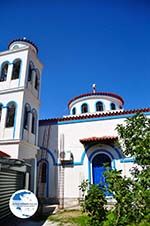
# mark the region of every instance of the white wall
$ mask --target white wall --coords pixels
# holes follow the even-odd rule
[[[26,71],[26,63],[28,55],[28,48],[25,48],[24,51],[20,50],[8,51],[0,53],[0,69],[3,62],[8,61],[9,63],[7,78],[7,80],[2,82],[0,82],[0,91],[4,91],[3,92],[10,90],[8,89],[11,89],[24,86]],[[18,79],[12,80],[11,79],[12,72],[13,66],[13,61],[16,59],[21,59],[21,63],[20,76]]]
[[[81,114],[81,108],[82,104],[86,103],[87,105],[88,103],[88,111],[89,113],[93,113],[96,112],[96,104],[99,100],[100,101],[103,103],[104,107],[104,111],[109,111],[111,110],[110,105],[112,103],[114,103],[116,106],[116,110],[121,108],[118,106],[122,106],[122,104],[120,100],[116,98],[105,96],[86,96],[88,97],[84,97],[76,100],[71,103],[69,107],[70,109],[70,115],[72,114],[72,110],[75,106],[76,110],[76,115]]]
[[[22,116],[22,112],[23,94],[23,90],[18,90],[18,91],[10,93],[0,93],[0,103],[4,104],[3,105],[1,118],[0,129],[0,140],[21,139],[20,134],[21,124],[20,124]],[[6,107],[9,102],[11,102],[12,101],[16,103],[16,111],[15,118],[14,127],[6,128],[6,117],[7,109]]]
[[[50,139],[48,143],[48,147],[46,147],[51,153],[54,157],[56,166],[55,166],[50,154],[48,154],[48,158],[50,170],[49,181],[49,196],[56,195],[60,185],[61,175],[60,166],[58,167],[60,163],[60,149],[62,141],[61,140],[64,134],[64,151],[71,151],[73,155],[74,159],[74,164],[71,166],[65,166],[64,171],[64,181],[61,183],[64,183],[64,197],[68,199],[77,199],[81,197],[81,193],[78,186],[80,185],[83,179],[88,179],[93,180],[92,175],[92,164],[89,165],[89,156],[96,150],[102,151],[103,150],[107,150],[115,159],[119,158],[118,154],[114,149],[114,148],[109,145],[104,144],[98,145],[94,145],[90,148],[88,150],[84,157],[84,161],[82,163],[82,159],[85,152],[85,147],[80,141],[80,139],[92,137],[113,136],[117,136],[117,133],[115,129],[117,124],[123,123],[124,119],[111,119],[107,120],[103,120],[87,122],[78,122],[66,124],[58,125],[51,125],[50,134]],[[39,146],[43,146],[43,137],[46,129],[48,135],[48,126],[39,126]],[[89,167],[91,174],[89,176]],[[56,187],[58,183],[58,188]]]

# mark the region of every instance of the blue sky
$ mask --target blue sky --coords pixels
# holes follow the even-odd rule
[[[0,16],[1,35],[0,36],[0,51],[5,50],[9,42],[14,39],[25,37],[35,42],[39,49],[39,57],[44,66],[42,76],[41,103],[40,118],[50,118],[64,115],[68,113],[67,106],[68,101],[74,97],[87,92],[90,92],[92,83],[96,83],[98,91],[114,92],[122,96],[125,100],[125,104],[124,108],[128,109],[149,107],[150,97],[150,1],[146,0],[78,0],[52,0],[38,0],[28,0],[24,1],[18,0],[0,2],[1,11]]]

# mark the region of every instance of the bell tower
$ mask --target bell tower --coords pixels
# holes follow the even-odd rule
[[[39,107],[40,103],[39,97],[41,80],[41,75],[42,65],[38,58],[38,49],[34,43],[24,38],[22,39],[13,40],[8,46],[8,50],[0,53],[0,150],[1,150],[8,154],[13,158],[20,159],[27,159],[34,158],[37,152],[38,132]]]

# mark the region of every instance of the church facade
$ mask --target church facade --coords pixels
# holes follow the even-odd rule
[[[47,197],[51,199],[57,199],[61,207],[74,207],[78,205],[82,195],[79,186],[85,180],[92,184],[101,184],[106,185],[104,174],[107,164],[110,169],[122,170],[122,176],[130,176],[130,170],[134,164],[134,158],[124,156],[118,144],[118,135],[115,127],[119,124],[123,124],[126,118],[131,117],[138,112],[142,112],[149,117],[150,115],[150,109],[126,110],[123,109],[124,101],[119,95],[107,92],[97,92],[94,83],[92,92],[83,94],[75,97],[69,101],[68,105],[69,115],[58,118],[44,120],[40,120],[39,125],[39,153],[38,157],[39,177],[39,186],[38,195]],[[112,197],[109,193],[105,193],[109,202],[113,202]]]
[[[105,170],[105,162],[112,169],[122,170],[122,174],[127,176],[130,175],[130,169],[134,163],[134,158],[124,156],[117,143],[118,137],[116,126],[123,123],[126,118],[132,116],[138,112],[142,112],[149,117],[150,115],[150,108],[131,110],[123,110],[124,102],[123,98],[116,94],[108,92],[97,92],[94,84],[92,88],[92,91],[75,97],[69,101],[68,106],[69,115],[58,118],[52,118],[44,120],[39,120],[39,109],[40,101],[39,96],[40,90],[42,65],[37,55],[38,50],[34,43],[26,39],[19,39],[11,42],[6,51],[0,53],[0,148],[0,157],[21,160],[32,165],[30,175],[26,180],[28,180],[26,188],[31,189],[36,193],[38,197],[46,199],[52,202],[57,202],[62,207],[73,207],[78,205],[82,195],[79,186],[83,180],[87,180],[92,184],[105,183],[105,179],[103,174]]]

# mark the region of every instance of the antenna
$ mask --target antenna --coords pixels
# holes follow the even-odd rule
[[[92,92],[95,93],[96,93],[96,84],[92,84]]]

